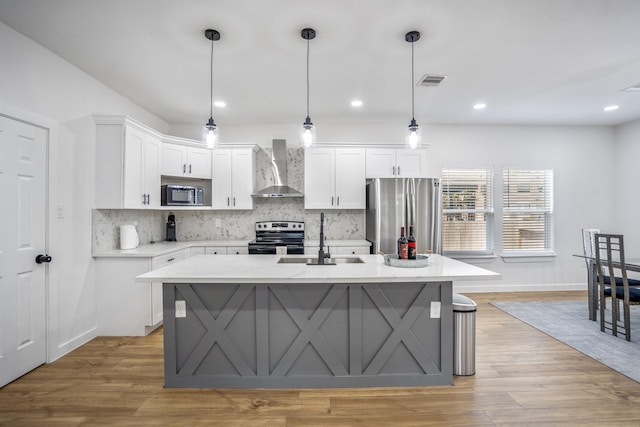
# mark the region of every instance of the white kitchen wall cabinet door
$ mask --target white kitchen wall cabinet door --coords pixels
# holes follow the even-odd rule
[[[255,189],[255,148],[221,148],[213,150],[212,159],[212,209],[218,209],[242,210],[253,209],[253,199],[251,196]]]
[[[377,148],[366,148],[366,178],[425,177],[429,177],[426,168],[426,149],[399,149]]]
[[[187,146],[168,143],[162,143],[162,158],[161,175],[167,176],[182,177],[186,175],[187,169]]]
[[[160,206],[160,171],[161,141],[160,136],[127,118],[107,116],[108,117],[96,117],[96,152],[95,207],[99,209],[145,209],[156,208]]]
[[[46,211],[47,131],[38,127],[0,116],[0,196],[3,201],[0,205],[0,215],[4,224],[0,231],[0,388],[42,364],[46,362],[46,286],[47,264],[36,264],[36,256],[46,252]]]
[[[336,165],[335,169],[336,179],[336,203],[335,208],[340,209],[364,209],[366,196],[365,161],[365,150],[360,148],[354,148],[352,149],[336,149]]]
[[[127,127],[125,131],[124,181],[124,208],[152,208],[160,206],[160,174],[159,170],[160,152],[160,140],[135,128]]]
[[[211,150],[205,148],[189,146],[164,142],[162,144],[162,161],[161,174],[166,176],[183,177],[202,179],[211,179]]]
[[[365,150],[361,148],[314,148],[305,150],[305,209],[365,209]]]
[[[243,148],[241,149],[233,149],[232,156],[232,183],[233,209],[253,209],[254,205],[252,195],[255,190],[255,150]]]
[[[304,157],[305,164],[304,169],[304,199],[305,209],[332,209],[335,204],[335,148],[313,148],[305,150]]]

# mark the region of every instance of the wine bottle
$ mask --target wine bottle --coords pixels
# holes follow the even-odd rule
[[[409,228],[408,247],[408,259],[416,259],[417,249],[417,245],[416,240],[413,233],[413,225],[410,225]]]
[[[405,236],[405,228],[401,226],[401,230],[400,237],[397,242],[398,246],[398,258],[401,259],[407,259],[408,257],[408,241],[406,237]]]

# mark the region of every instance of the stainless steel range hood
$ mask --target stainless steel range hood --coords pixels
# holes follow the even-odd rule
[[[252,195],[252,197],[261,198],[294,197],[303,197],[302,193],[292,188],[287,185],[287,163],[286,140],[282,139],[274,139],[272,142],[272,169],[274,181],[274,185],[265,188]]]

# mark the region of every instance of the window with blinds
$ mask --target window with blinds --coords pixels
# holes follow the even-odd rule
[[[468,255],[487,255],[493,253],[493,220],[494,216],[493,201],[493,171],[485,169],[443,169],[441,185],[442,192],[443,214],[442,230],[443,252],[447,255],[453,256]]]
[[[536,170],[504,169],[503,174],[503,248],[505,253],[552,252],[553,176],[553,170]]]

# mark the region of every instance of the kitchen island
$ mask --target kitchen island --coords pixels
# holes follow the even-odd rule
[[[453,346],[452,281],[457,280],[495,279],[500,274],[437,255],[431,255],[428,266],[420,268],[401,268],[386,266],[381,255],[360,255],[356,257],[334,257],[328,260],[336,265],[306,265],[307,256],[255,255],[214,256],[199,255],[138,276],[137,281],[163,283],[165,387],[209,387],[256,388],[403,386],[452,385]]]

